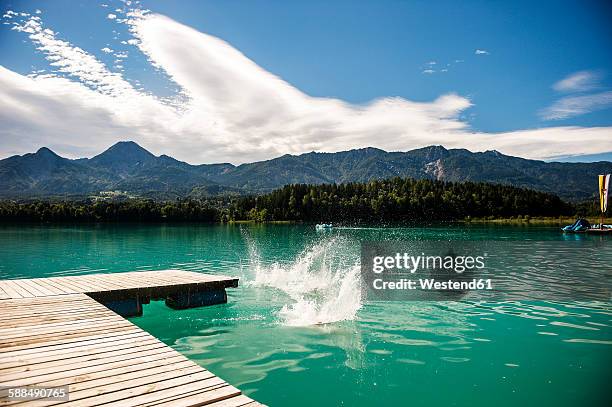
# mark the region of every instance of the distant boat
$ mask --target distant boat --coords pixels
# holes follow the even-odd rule
[[[579,233],[612,234],[612,225],[607,225],[603,223],[605,213],[607,211],[609,183],[610,179],[610,174],[603,175],[599,175],[599,191],[600,199],[601,221],[599,224],[591,226],[587,219],[577,219],[572,225],[568,225],[562,228],[563,231],[567,233]]]
[[[316,230],[331,230],[333,227],[334,226],[330,223],[326,224],[325,223],[323,224],[316,224]]]
[[[567,233],[586,233],[587,230],[591,228],[591,226],[588,220],[584,219],[577,219],[573,224],[563,227],[562,230]]]

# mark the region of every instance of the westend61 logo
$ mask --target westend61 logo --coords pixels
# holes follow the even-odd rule
[[[482,247],[474,247],[462,242],[368,242],[362,244],[362,285],[366,299],[381,300],[441,300],[458,299],[475,290],[493,290],[493,279],[477,275],[486,269],[488,254],[482,251]]]
[[[398,252],[391,256],[373,256],[372,261],[372,272],[379,275],[386,274],[372,280],[371,287],[375,290],[447,290],[461,293],[467,290],[492,290],[492,280],[488,278],[464,278],[464,274],[485,269],[486,252],[482,256],[458,255],[451,254],[443,255],[425,255],[425,253],[415,256],[406,252],[402,253]],[[410,275],[410,278],[405,278],[404,275]],[[418,273],[418,278],[412,277]]]
[[[538,300],[581,301],[585,300],[610,301],[612,297],[612,270],[606,260],[612,258],[612,246],[606,241],[538,241],[488,240],[458,241],[416,241],[378,241],[362,242],[361,259],[362,294],[365,301],[413,300],[424,301],[509,301]],[[582,262],[588,265],[580,273],[576,273],[576,265]]]

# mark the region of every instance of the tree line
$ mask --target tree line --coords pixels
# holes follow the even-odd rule
[[[231,207],[230,216],[237,219],[250,219],[258,221],[295,220],[310,222],[328,222],[367,223],[371,222],[398,223],[433,220],[455,220],[474,217],[560,216],[575,214],[575,207],[552,194],[504,185],[471,182],[455,183],[424,179],[418,180],[407,178],[395,178],[359,183],[312,185],[298,184],[286,186],[265,195],[239,198]]]
[[[27,202],[23,203],[4,201],[0,202],[0,220],[5,221],[62,222],[66,221],[83,222],[119,222],[134,221],[151,222],[174,221],[190,221],[213,222],[221,221],[220,210],[207,201],[187,200],[180,200],[169,202],[162,202],[146,199],[131,199],[116,201],[59,201],[55,202],[45,201]]]
[[[523,216],[540,216],[553,217],[573,215],[580,211],[590,211],[587,203],[577,207],[552,194],[504,185],[471,182],[455,183],[422,179],[396,178],[363,183],[330,184],[318,185],[298,184],[288,185],[263,195],[213,199],[181,199],[166,202],[143,199],[134,199],[118,201],[91,200],[79,201],[44,201],[24,202],[0,201],[0,221],[36,221],[51,222],[72,221],[103,222],[141,221],[152,222],[175,221],[224,222],[249,220],[258,222],[275,221],[328,222],[353,224],[360,223],[404,223],[416,221],[433,221],[458,220],[470,217],[492,217],[503,218]]]

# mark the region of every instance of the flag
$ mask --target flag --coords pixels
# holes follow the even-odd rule
[[[608,192],[610,177],[610,173],[605,175],[599,175],[599,191],[600,197],[601,213],[605,213],[607,209],[608,197]]]

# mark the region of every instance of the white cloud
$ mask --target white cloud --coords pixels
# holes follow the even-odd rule
[[[570,96],[565,96],[557,100],[550,106],[540,111],[539,116],[545,120],[558,120],[565,119],[607,108],[612,107],[612,91],[603,91],[595,93],[585,93],[600,87],[601,72],[583,70],[571,74],[559,81],[553,84],[552,88],[558,92],[571,93],[575,94]]]
[[[431,74],[435,73],[435,70],[430,69],[426,69],[422,71],[422,73],[427,74]]]
[[[476,49],[475,51],[475,55],[489,55],[489,52],[486,50],[480,49]]]
[[[595,94],[563,97],[555,102],[550,106],[540,112],[540,116],[546,120],[557,120],[564,119],[612,107],[612,91],[606,91]]]
[[[586,71],[580,71],[569,75],[563,79],[557,82],[553,85],[553,89],[560,92],[579,92],[591,90],[597,88],[601,75],[597,72],[585,70]]]
[[[39,51],[43,53],[51,66],[55,68],[56,72],[75,78],[81,83],[102,93],[111,95],[128,94],[133,95],[133,90],[130,84],[120,76],[109,71],[104,64],[82,49],[74,46],[66,41],[58,39],[52,30],[44,28],[39,17],[28,17],[28,18],[20,23],[16,21],[11,29],[29,34],[30,39]]]
[[[134,11],[128,14],[130,26],[140,49],[154,66],[165,71],[182,92],[171,100],[162,100],[132,87],[120,74],[111,72],[92,55],[44,30],[40,21],[20,23],[18,30],[28,33],[35,45],[56,68],[56,74],[24,76],[0,66],[0,120],[1,156],[26,152],[46,145],[67,156],[75,157],[97,153],[118,140],[132,139],[157,154],[165,153],[193,163],[230,161],[235,163],[266,159],[287,153],[301,153],[311,151],[337,151],[368,146],[392,150],[403,150],[437,144],[452,148],[468,148],[475,151],[495,149],[504,153],[533,158],[548,158],[572,154],[589,154],[612,151],[612,128],[561,127],[492,134],[473,132],[460,117],[471,105],[471,100],[455,94],[445,94],[430,102],[416,102],[397,97],[380,98],[365,105],[353,105],[338,99],[311,97],[261,67],[224,41],[200,32],[160,15],[147,15]]]
[[[107,18],[112,20],[117,18],[117,15],[113,14],[114,13],[109,13],[107,16]]]
[[[102,52],[107,53],[112,53],[113,51],[112,49],[108,47],[105,47],[101,49]]]

